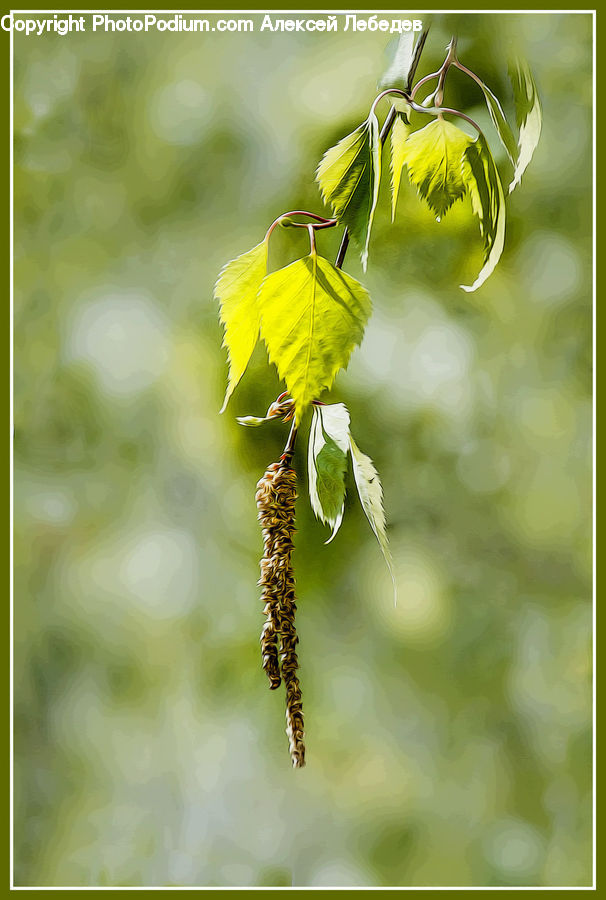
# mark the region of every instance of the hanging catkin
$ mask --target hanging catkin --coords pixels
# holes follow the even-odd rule
[[[302,767],[305,761],[304,728],[301,692],[297,675],[298,663],[296,648],[298,641],[295,625],[296,601],[291,556],[294,546],[292,539],[295,529],[296,474],[284,460],[270,465],[257,486],[256,498],[264,542],[264,555],[260,563],[262,594],[266,619],[261,636],[263,667],[268,675],[271,690],[277,688],[284,681],[286,692],[286,728],[293,767]]]

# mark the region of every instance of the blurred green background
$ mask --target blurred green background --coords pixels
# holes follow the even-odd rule
[[[362,345],[325,399],[349,405],[356,442],[375,460],[383,482],[400,598],[394,609],[389,577],[348,477],[349,502],[341,531],[330,547],[307,502],[304,433],[294,460],[300,476],[296,565],[308,765],[291,771],[284,731],[283,693],[271,694],[260,666],[258,563],[262,548],[254,501],[255,481],[282,449],[287,426],[278,423],[253,431],[237,426],[235,415],[262,414],[282,388],[260,346],[225,415],[219,415],[228,370],[212,287],[221,265],[260,241],[272,219],[287,209],[323,210],[313,175],[323,152],[365,118],[386,62],[384,33],[287,33],[244,34],[82,34],[15,37],[15,827],[16,885],[382,886],[591,884],[591,224],[592,144],[591,15],[435,15],[418,76],[436,69],[452,32],[458,33],[460,58],[490,84],[513,117],[506,71],[509,52],[522,51],[536,76],[544,111],[543,138],[519,189],[509,198],[506,247],[498,270],[475,295],[459,290],[481,267],[480,235],[466,199],[439,224],[404,182],[395,227],[389,223],[388,178],[372,238],[369,271],[364,277],[354,247],[344,267],[369,288],[375,309]],[[473,83],[453,70],[445,98],[485,125],[506,186],[512,173]],[[307,233],[289,229],[272,238],[272,265],[307,253]],[[319,233],[319,251],[334,259],[339,234]]]

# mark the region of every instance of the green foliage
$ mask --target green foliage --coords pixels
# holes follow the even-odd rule
[[[510,70],[520,137],[517,144],[499,100],[482,80],[458,61],[454,37],[450,43],[441,69],[421,81],[436,80],[436,86],[419,107],[414,101],[411,86],[427,33],[414,42],[412,35],[402,34],[382,83],[395,106],[380,138],[374,102],[365,121],[325,153],[315,174],[325,203],[331,205],[335,219],[329,220],[312,213],[301,213],[310,218],[311,256],[266,277],[268,233],[264,242],[225,266],[215,288],[225,329],[224,346],[228,348],[230,369],[223,410],[246,368],[260,329],[270,356],[294,401],[297,424],[311,401],[332,384],[339,369],[346,366],[354,346],[360,342],[371,306],[363,286],[315,253],[315,230],[342,224],[361,249],[362,265],[366,271],[371,229],[379,195],[382,142],[390,131],[391,217],[394,221],[404,164],[412,184],[440,221],[453,204],[469,193],[474,214],[478,217],[484,252],[482,269],[471,286],[460,285],[466,292],[478,289],[494,270],[503,250],[505,231],[505,203],[500,177],[485,137],[473,120],[449,107],[430,106],[437,99],[441,105],[447,71],[453,65],[468,74],[482,90],[494,126],[515,169],[509,192],[518,184],[536,148],[541,129],[541,109],[535,84],[527,65],[518,63]],[[447,119],[445,115],[461,116],[479,131],[475,140]],[[434,117],[425,127],[410,132],[410,110]],[[297,221],[298,213],[287,213],[275,221],[294,227],[304,224]],[[273,416],[239,418],[241,425],[257,426]]]
[[[367,266],[370,233],[378,196],[381,171],[381,158],[377,117],[371,112],[367,120],[354,131],[325,153],[318,167],[316,176],[325,203],[330,204],[339,222],[347,227],[351,235],[362,249],[361,256],[364,271]]]
[[[490,115],[500,140],[504,147],[510,160],[515,167],[518,157],[518,149],[515,138],[498,99],[486,84],[478,78],[477,81],[483,92]]]
[[[463,173],[462,160],[471,140],[464,132],[442,118],[438,118],[422,129],[409,135],[401,150],[411,180],[439,220],[455,201],[463,197],[466,190],[466,184]]]
[[[308,462],[308,480],[311,505],[316,516],[332,528],[332,534],[326,543],[332,541],[340,526],[343,516],[345,496],[345,474],[347,462],[349,427],[349,414],[343,403],[325,406],[314,407],[309,439]]]
[[[518,154],[513,179],[509,187],[510,194],[520,182],[523,174],[531,160],[539,141],[542,125],[542,112],[535,81],[527,64],[517,60],[510,68],[509,74],[512,84],[516,109],[516,121],[519,129],[518,146]]]
[[[279,416],[294,417],[297,428],[308,406],[332,385],[338,371],[347,366],[353,348],[360,343],[372,307],[365,287],[316,252],[316,229],[341,224],[361,248],[363,268],[367,265],[370,234],[379,194],[382,144],[374,103],[366,120],[324,154],[315,175],[325,202],[333,208],[334,221],[306,213],[314,222],[308,225],[311,243],[310,255],[266,276],[268,234],[264,242],[225,266],[214,289],[220,302],[230,363],[229,381],[223,409],[244,371],[260,333],[291,399],[271,405],[265,417],[238,417],[239,424],[256,427]],[[473,213],[477,216],[483,244],[483,265],[472,286],[460,285],[466,292],[478,290],[494,270],[503,250],[505,231],[505,202],[500,177],[486,139],[470,117],[441,106],[447,72],[452,64],[468,74],[482,90],[494,126],[515,170],[510,192],[520,180],[538,142],[541,128],[541,110],[532,76],[526,65],[519,64],[511,71],[519,136],[517,144],[498,97],[472,72],[457,61],[455,39],[450,42],[442,68],[426,80],[436,79],[436,86],[419,107],[413,100],[411,84],[426,36],[415,43],[411,35],[402,35],[382,84],[389,86],[395,108],[389,123],[390,136],[391,216],[394,221],[404,164],[411,182],[439,221],[456,201],[469,194]],[[314,408],[309,437],[308,464],[310,502],[315,515],[332,529],[330,542],[339,529],[344,513],[346,459],[351,452],[355,480],[362,505],[394,579],[387,539],[381,482],[371,459],[360,451],[349,432],[349,414],[343,404],[317,404]],[[479,131],[475,140],[443,116],[460,114]],[[434,117],[430,123],[411,133],[409,112],[413,111]],[[276,220],[295,228],[298,213],[288,213]]]
[[[268,350],[270,361],[274,362],[295,404],[298,422],[311,401],[319,396],[324,389],[330,388],[339,369],[346,366],[353,349],[361,340],[371,309],[371,303],[367,292],[361,284],[320,256],[314,250],[309,255],[270,275],[263,282],[257,299],[261,316],[261,333]]]
[[[394,44],[390,64],[378,84],[378,88],[387,88],[394,87],[401,88],[406,90],[410,90],[409,76],[415,55],[415,35],[411,32],[407,32],[402,34]]]
[[[344,478],[347,456],[351,452],[355,482],[364,512],[378,541],[387,564],[395,587],[395,580],[387,536],[382,487],[378,474],[371,459],[359,450],[350,432],[350,414],[343,403],[315,407],[310,430],[308,457],[309,490],[312,509],[318,518],[330,525],[333,529],[329,542],[333,539],[339,528],[343,517],[345,494],[345,482]]]
[[[383,505],[383,491],[379,476],[370,457],[361,452],[350,434],[350,447],[352,459],[354,476],[360,500],[365,514],[378,541],[392,578],[394,590],[394,601],[396,597],[396,585],[390,549],[386,532],[386,523]]]
[[[225,327],[223,346],[228,349],[229,365],[229,377],[227,389],[221,413],[225,410],[230,397],[245,371],[257,341],[259,331],[260,317],[257,302],[257,293],[267,271],[268,245],[266,239],[247,252],[226,264],[222,270],[215,285],[215,297],[220,301],[220,317]]]
[[[405,143],[410,133],[409,121],[403,113],[397,113],[392,129],[390,137],[391,157],[391,185],[392,207],[392,222],[395,218],[395,214],[400,185],[402,169],[405,161]]]
[[[472,209],[478,218],[480,230],[484,244],[484,265],[472,286],[460,286],[467,292],[474,291],[481,286],[493,271],[501,255],[504,243],[505,227],[505,203],[501,181],[488,145],[483,135],[479,135],[475,142],[470,143],[466,150],[464,160],[464,175],[471,199]]]
[[[348,472],[344,524],[328,548],[329,528],[314,520],[306,498],[306,421],[293,459],[300,476],[295,550],[310,752],[308,770],[293,773],[286,760],[278,696],[264,696],[256,636],[263,619],[254,584],[260,542],[252,493],[257,478],[282,447],[285,424],[244,431],[227,415],[263,414],[279,390],[259,346],[221,418],[228,363],[212,289],[221,265],[254,245],[282,208],[322,210],[312,177],[322,133],[346,134],[364,119],[387,35],[376,32],[214,34],[186,33],[152,33],[14,34],[15,221],[14,858],[16,889],[93,891],[95,885],[184,890],[340,884],[347,893],[454,885],[586,889],[592,884],[591,523],[591,211],[592,15],[551,12],[437,16],[418,73],[433,71],[455,25],[473,68],[494,73],[509,45],[528,46],[546,121],[539,146],[508,210],[503,260],[475,296],[460,292],[456,272],[467,251],[481,254],[475,217],[459,203],[440,228],[404,183],[395,227],[377,210],[367,284],[378,320],[323,401],[347,403],[357,445],[373,458],[385,490],[387,529],[399,586],[395,609],[382,560]],[[135,288],[148,299],[142,324],[162,325],[161,353],[145,328],[120,336]],[[450,72],[445,102],[466,112],[467,80]],[[506,194],[513,173],[488,120],[486,129]],[[278,233],[291,261],[306,254],[304,231]],[[154,380],[126,398],[110,388],[151,370]],[[87,310],[86,357],[72,358],[78,325]],[[116,297],[93,328],[91,298]],[[319,254],[340,240],[335,228],[317,232]],[[518,139],[514,106],[489,77]],[[319,104],[290,102],[291,90],[320,93]],[[193,83],[217,103],[192,108]],[[364,283],[353,246],[343,267]],[[116,364],[132,340],[131,375]],[[111,330],[115,355],[99,352]],[[277,157],[293,181],[275,178]],[[450,355],[439,383],[440,346]],[[285,80],[276,87],[276,54]]]

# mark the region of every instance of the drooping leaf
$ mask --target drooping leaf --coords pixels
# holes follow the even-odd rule
[[[503,191],[499,175],[488,145],[482,134],[468,146],[465,153],[463,169],[474,213],[478,216],[480,230],[483,240],[484,248],[483,267],[473,284],[469,286],[461,285],[462,289],[468,292],[474,291],[481,286],[493,271],[501,255],[504,243],[505,227],[505,204]]]
[[[371,459],[360,450],[350,435],[350,444],[355,482],[364,512],[378,541],[390,573],[394,588],[394,601],[396,594],[396,585],[390,549],[386,532],[386,524],[383,503],[383,493],[381,483],[377,472]]]
[[[403,153],[410,178],[439,220],[455,201],[463,197],[466,187],[462,172],[462,160],[466,150],[472,141],[463,131],[444,119],[438,118],[422,129],[409,135],[403,147]]]
[[[349,451],[349,437],[350,417],[349,412],[343,403],[326,404],[319,407],[322,429],[337,445],[346,455]]]
[[[229,361],[229,376],[227,389],[221,412],[225,410],[230,397],[245,371],[257,341],[259,330],[260,317],[257,302],[257,293],[267,271],[268,242],[264,241],[252,249],[226,264],[221,271],[217,280],[214,293],[220,304],[220,319],[225,327],[223,346],[227,348]]]
[[[514,135],[505,116],[503,109],[496,95],[478,78],[478,83],[484,94],[490,116],[500,139],[512,164],[515,168],[518,158],[518,149]]]
[[[324,202],[330,205],[336,218],[349,229],[350,234],[362,249],[361,257],[364,271],[367,265],[369,240],[379,189],[381,162],[378,122],[372,111],[368,119],[353,132],[345,137],[325,153],[318,167],[316,176]]]
[[[512,84],[516,110],[516,119],[519,131],[518,144],[518,152],[513,179],[509,187],[510,194],[520,182],[522,175],[530,162],[539,141],[542,125],[542,112],[537,90],[532,74],[527,64],[521,61],[517,61],[510,66],[509,73]]]
[[[338,530],[343,518],[345,494],[345,473],[349,446],[346,440],[344,449],[340,440],[338,444],[323,427],[323,412],[331,407],[315,407],[310,432],[308,460],[308,474],[310,498],[313,511],[318,518],[332,528],[331,536],[325,543],[331,542]],[[350,417],[345,409],[348,423]]]
[[[392,221],[394,220],[400,185],[402,169],[404,164],[405,156],[405,143],[410,133],[410,128],[406,118],[403,114],[398,113],[395,118],[390,137],[391,155],[391,179],[392,201]]]
[[[257,299],[261,315],[261,334],[268,350],[270,361],[274,362],[295,404],[298,423],[311,400],[317,398],[323,390],[331,386],[339,369],[346,366],[354,346],[360,342],[371,310],[370,299],[366,290],[360,283],[333,265],[315,252],[270,275],[263,282]]]
[[[389,66],[379,82],[379,88],[387,88],[394,87],[410,91],[412,77],[416,69],[420,52],[425,42],[426,35],[417,35],[412,32],[403,32],[393,48],[393,53]]]
[[[320,504],[325,513],[325,520],[333,529],[329,542],[334,538],[341,524],[344,508],[345,486],[345,473],[347,461],[347,457],[331,438],[327,436],[326,442],[318,454],[315,461],[317,473],[317,491]]]

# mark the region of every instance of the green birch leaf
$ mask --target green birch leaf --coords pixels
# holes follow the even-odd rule
[[[420,195],[424,198],[439,220],[455,201],[463,197],[467,190],[462,171],[462,161],[466,151],[472,140],[461,130],[446,120],[438,118],[422,129],[410,134],[403,147],[403,153],[410,179],[417,188]]]
[[[378,88],[389,88],[394,87],[410,91],[411,87],[410,80],[411,69],[416,68],[416,56],[423,49],[419,42],[419,37],[412,32],[402,33],[394,47],[390,63],[385,73],[378,84]]]
[[[257,341],[259,330],[260,318],[256,295],[267,272],[267,262],[268,248],[265,240],[252,249],[226,264],[221,271],[216,283],[214,293],[220,304],[220,319],[225,329],[223,345],[228,350],[229,366],[229,374],[227,390],[221,412],[225,410],[230,397],[245,371]]]
[[[520,182],[523,174],[531,160],[539,141],[542,125],[542,110],[536,86],[531,72],[527,64],[519,60],[510,66],[509,73],[512,84],[516,109],[516,119],[519,131],[518,144],[518,152],[513,179],[509,187],[510,194]]]
[[[307,406],[332,384],[339,369],[347,365],[353,348],[360,343],[371,309],[371,303],[367,291],[360,283],[333,265],[315,252],[270,275],[263,282],[257,299],[261,315],[261,334],[266,344],[270,360],[275,364],[295,404],[297,422],[299,422]]]
[[[478,79],[478,83],[484,94],[489,113],[500,140],[503,145],[512,164],[515,168],[518,158],[518,147],[513,133],[506,118],[501,105],[497,97],[482,81]]]
[[[405,143],[410,133],[410,128],[406,117],[398,113],[395,118],[390,137],[391,155],[391,180],[392,202],[392,222],[394,221],[396,208],[400,185],[402,169],[405,161]]]
[[[367,266],[369,240],[379,189],[381,161],[378,124],[375,114],[371,113],[366,121],[325,153],[317,169],[316,178],[320,187],[323,200],[332,207],[334,216],[347,227],[352,237],[362,249],[361,256],[364,272]]]
[[[505,228],[505,204],[503,191],[499,175],[488,145],[484,137],[480,134],[477,139],[468,146],[464,156],[463,170],[471,200],[473,212],[477,215],[484,246],[483,267],[472,286],[461,285],[462,289],[468,292],[474,291],[481,286],[493,271],[500,258],[504,244]]]
[[[325,444],[317,455],[315,463],[317,472],[317,490],[319,501],[324,512],[324,519],[333,529],[331,536],[327,542],[332,541],[340,526],[343,517],[345,490],[345,473],[347,462],[347,457],[331,438],[327,436]]]
[[[316,517],[334,529],[326,544],[333,540],[340,526],[343,516],[345,496],[345,475],[347,456],[349,449],[349,414],[344,404],[334,404],[314,408],[309,440],[308,461],[308,481],[311,505]]]
[[[383,495],[382,486],[377,472],[371,459],[360,451],[352,437],[350,435],[350,446],[352,458],[354,476],[361,503],[366,516],[378,541],[392,579],[394,590],[394,602],[396,598],[396,583],[391,554],[386,531],[386,523],[383,505]]]

